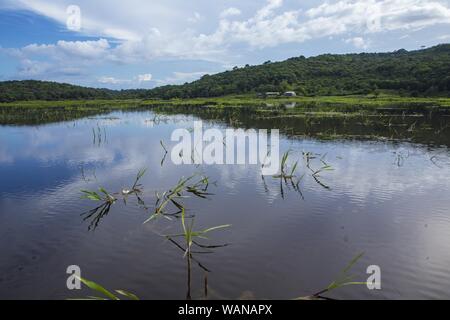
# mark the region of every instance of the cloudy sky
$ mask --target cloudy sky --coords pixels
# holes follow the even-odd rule
[[[391,51],[403,48],[410,50],[450,42],[450,0],[248,0],[244,1],[230,0],[95,0],[0,0],[0,80],[23,79],[49,80],[97,87],[120,88],[149,88],[166,84],[176,84],[194,80],[205,74],[212,74],[246,64],[259,64],[269,60],[275,61],[301,55],[310,56],[326,53],[372,52]]]

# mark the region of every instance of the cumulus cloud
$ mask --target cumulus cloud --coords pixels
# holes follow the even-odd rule
[[[349,33],[372,33],[404,29],[418,29],[437,24],[450,24],[450,9],[448,5],[436,0],[388,0],[340,1],[333,3],[326,2],[305,12],[301,10],[293,10],[287,11],[281,10],[283,2],[282,0],[268,0],[265,6],[258,11],[254,17],[243,21],[222,21],[217,31],[208,38],[213,42],[220,38],[222,43],[243,42],[255,47],[263,48],[276,46],[285,43],[301,43],[308,40]]]
[[[152,74],[141,74],[143,75],[138,75],[138,81],[141,82],[147,82],[152,80]]]
[[[155,0],[150,3],[136,0],[128,0],[125,8],[123,2],[113,1],[100,1],[93,4],[87,1],[79,1],[83,16],[82,30],[87,33],[119,39],[121,43],[115,51],[122,58],[152,59],[156,57],[205,58],[215,59],[219,53],[226,54],[223,49],[235,43],[242,43],[255,48],[273,47],[285,43],[301,43],[308,40],[350,33],[373,33],[403,29],[418,29],[433,25],[450,23],[450,10],[448,1],[435,0],[350,0],[328,1],[313,7],[303,8],[289,6],[282,0],[268,0],[248,19],[236,19],[241,13],[241,9],[232,7],[217,13],[217,17],[202,13],[201,3],[194,0],[191,6],[180,0],[175,0],[169,4],[165,1]],[[57,4],[52,1],[44,0],[19,0],[20,5],[65,23],[65,10],[68,0]],[[191,29],[186,25],[181,21],[194,22],[204,16],[209,16],[211,32]],[[86,44],[87,48],[81,48],[81,43],[68,43],[69,50],[88,52],[91,44]],[[108,48],[105,42],[104,46],[96,49],[101,51]],[[65,44],[61,43],[57,45],[63,49]]]
[[[174,84],[180,84],[191,81],[196,80],[209,73],[205,71],[206,72],[173,72],[172,75],[164,79],[156,80],[156,81],[159,85]]]
[[[353,37],[355,38],[350,38],[345,40],[346,43],[351,44],[355,47],[361,49],[366,49],[370,46],[369,45],[364,39],[365,38],[359,37]]]
[[[109,42],[103,38],[95,41],[59,41],[55,44],[45,45],[32,44],[22,48],[21,53],[25,55],[39,55],[50,56],[55,58],[64,59],[68,57],[72,58],[87,59],[95,59],[104,58],[110,48]]]
[[[75,3],[80,7],[82,16],[81,33],[88,35],[112,38],[123,40],[137,40],[141,39],[144,33],[152,27],[157,26],[168,31],[178,25],[173,22],[186,21],[186,12],[192,12],[188,2],[181,0],[172,0],[169,6],[166,0],[154,0],[150,1],[132,0],[123,1],[119,0],[100,0],[96,1],[80,0]],[[16,8],[24,10],[29,10],[54,20],[65,26],[68,18],[68,15],[66,11],[69,6],[74,4],[72,0],[62,0],[58,1],[44,0],[3,0],[5,6],[9,8]]]
[[[309,9],[305,14],[313,21],[335,21],[339,30],[343,30],[356,29],[367,32],[377,32],[401,29],[412,29],[421,28],[440,23],[450,23],[450,11],[448,3],[437,0],[381,0],[351,1],[346,0],[333,3],[324,3],[317,7]]]
[[[152,74],[143,74],[135,76],[131,79],[124,79],[118,78],[111,76],[104,76],[97,78],[97,82],[101,84],[115,85],[126,84],[133,84],[138,85],[143,83],[144,82],[148,82],[152,81]]]
[[[85,75],[88,68],[94,64],[112,59],[112,49],[108,40],[102,39],[92,41],[59,41],[55,44],[31,44],[21,48],[2,49],[3,52],[15,58],[19,61],[18,70],[18,78],[35,78],[48,79],[62,77],[76,77]]]
[[[102,84],[111,84],[115,85],[124,83],[128,83],[132,81],[124,79],[118,79],[114,77],[103,76],[98,79],[98,82]]]
[[[442,41],[446,41],[450,39],[450,35],[446,34],[447,35],[442,35],[437,37],[438,40]]]

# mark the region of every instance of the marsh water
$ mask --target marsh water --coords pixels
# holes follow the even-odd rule
[[[196,117],[187,115],[158,115],[151,111],[127,112],[116,111],[108,114],[44,124],[0,126],[0,299],[62,299],[82,297],[94,294],[88,290],[70,291],[66,285],[68,265],[79,265],[84,277],[111,289],[125,289],[144,299],[248,299],[291,299],[316,293],[327,287],[357,254],[365,254],[351,269],[356,281],[367,281],[367,266],[378,265],[382,272],[382,290],[371,291],[365,286],[349,286],[329,293],[327,297],[339,299],[391,299],[450,298],[450,154],[447,143],[449,132],[437,127],[433,139],[427,142],[426,135],[417,140],[335,138],[326,140],[298,135],[282,135],[281,152],[291,150],[290,163],[299,160],[298,175],[303,177],[297,187],[273,177],[262,178],[260,165],[174,166],[169,155],[165,160],[161,140],[169,150],[175,144],[169,140],[175,128],[192,128]],[[195,217],[195,230],[228,224],[232,227],[213,231],[200,241],[209,246],[228,244],[224,247],[195,249],[209,253],[194,254],[196,260],[188,271],[184,252],[163,236],[183,232],[178,217],[156,219],[144,224],[154,211],[156,196],[174,187],[180,178],[194,175],[209,176],[208,199],[191,196],[183,200],[188,214]],[[132,185],[137,172],[147,167],[139,200],[131,195],[125,203],[121,197],[102,217],[85,215],[100,204],[82,197],[81,190],[97,190],[100,186],[111,192],[118,192]],[[245,127],[277,128],[277,122],[246,123]],[[228,128],[224,122],[204,119],[205,127]],[[324,167],[324,162],[329,167],[315,177],[311,173]],[[309,156],[309,170],[305,154]]]

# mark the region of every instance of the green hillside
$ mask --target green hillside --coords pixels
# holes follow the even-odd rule
[[[0,102],[24,101],[37,100],[46,100],[50,101],[65,100],[78,100],[101,99],[111,99],[117,96],[118,92],[112,90],[87,88],[68,84],[64,84],[53,82],[27,80],[25,81],[12,81],[0,82]]]
[[[448,95],[450,91],[450,43],[423,50],[409,52],[405,50],[401,50],[391,53],[372,53],[337,55],[322,55],[310,58],[298,57],[275,63],[268,62],[258,66],[247,66],[211,76],[207,75],[197,81],[180,86],[167,86],[154,89],[150,93],[151,97],[172,98],[212,97],[233,94],[242,94],[254,92],[282,91],[293,90],[299,94],[308,96],[321,95],[335,95],[362,94],[375,92],[379,90],[389,90],[402,94],[417,96]]]

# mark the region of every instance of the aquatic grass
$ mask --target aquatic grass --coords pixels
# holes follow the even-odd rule
[[[124,203],[127,204],[128,196],[133,195],[135,195],[138,204],[144,208],[145,209],[147,209],[145,203],[140,196],[141,195],[143,191],[143,187],[140,181],[147,171],[147,169],[140,169],[136,176],[135,180],[132,187],[129,189],[123,189],[121,193],[122,193]]]
[[[140,169],[138,173],[137,174],[136,178],[133,185],[131,189],[131,192],[135,192],[137,193],[142,192],[142,184],[139,183],[139,182],[146,173],[147,171],[147,169]]]
[[[406,154],[401,151],[396,151],[394,152],[393,152],[395,159],[394,164],[399,167],[403,167],[404,164],[407,158],[408,159],[410,157],[410,153],[408,150]]]
[[[212,245],[200,243],[201,240],[207,240],[210,233],[230,227],[232,225],[222,225],[199,230],[194,229],[195,216],[189,217],[186,216],[186,209],[182,202],[190,194],[201,199],[205,199],[212,194],[208,192],[209,186],[212,184],[207,176],[195,174],[190,177],[180,179],[176,186],[160,195],[156,191],[156,199],[155,212],[144,224],[159,216],[174,216],[181,219],[182,233],[171,235],[161,235],[178,248],[183,251],[183,257],[186,258],[188,273],[188,284],[187,299],[191,299],[191,285],[192,261],[196,262],[201,269],[205,271],[204,292],[206,298],[208,294],[208,283],[206,273],[211,271],[193,256],[196,254],[201,254],[212,253],[211,250],[227,246],[229,244],[217,245]],[[92,219],[88,230],[97,228],[100,222],[109,212],[113,203],[118,200],[113,195],[109,193],[104,189],[100,187],[99,192],[83,190],[85,197],[94,201],[104,201],[102,205],[84,214],[85,216],[84,220]],[[83,279],[83,283],[93,290],[100,293],[102,296],[91,296],[86,298],[90,300],[120,300],[119,294],[133,300],[138,300],[137,296],[123,290],[116,290],[112,292],[97,284],[91,281]],[[142,192],[140,181],[147,171],[143,169],[137,173],[133,186],[130,190],[123,190],[124,201],[126,201],[126,196],[133,193],[140,199],[138,194]],[[170,214],[167,210],[168,205],[172,205],[179,210],[179,213]],[[177,238],[184,238],[184,245],[177,242]],[[193,246],[200,248],[198,251],[191,250]]]
[[[145,202],[139,196],[142,192],[142,184],[139,182],[146,173],[147,169],[141,169],[137,174],[133,184],[130,189],[124,189],[120,192],[112,193],[101,187],[97,191],[85,190],[81,190],[82,194],[83,194],[82,199],[86,199],[97,202],[101,202],[101,205],[93,209],[81,214],[83,221],[92,220],[87,230],[95,230],[99,225],[102,219],[108,215],[110,211],[112,206],[118,201],[118,196],[121,195],[125,204],[127,204],[127,200],[129,195],[135,195],[138,203],[140,205],[146,210]]]
[[[80,190],[84,195],[82,198],[88,199],[94,201],[101,201],[106,203],[110,203],[112,204],[118,200],[116,196],[120,193],[111,193],[107,191],[102,187],[100,187],[99,192],[87,190]],[[142,193],[142,184],[139,183],[142,178],[146,173],[147,169],[140,169],[136,176],[136,177],[132,186],[130,189],[122,189],[121,194],[125,196],[135,193]]]
[[[334,171],[333,167],[331,165],[324,163],[324,165],[318,169],[316,170],[314,170],[310,168],[312,172],[312,176],[317,177],[319,177],[321,172],[328,171]]]
[[[179,216],[185,206],[180,202],[188,197],[187,193],[188,193],[200,198],[205,199],[212,194],[208,192],[209,180],[206,176],[202,176],[197,182],[189,183],[198,175],[194,175],[187,178],[181,178],[176,186],[160,194],[157,191],[155,194],[156,198],[155,209],[154,213],[143,223],[147,223],[157,218],[162,216],[170,219],[171,216]],[[167,208],[171,203],[178,210],[173,213],[168,212]]]
[[[188,178],[181,178],[175,187],[165,192],[160,196],[159,193],[156,193],[157,200],[155,206],[155,212],[153,216],[148,220],[146,222],[162,214],[167,214],[164,209],[171,203],[181,210],[184,207],[176,200],[184,198],[183,193],[185,189],[186,184],[194,177],[190,177]]]
[[[280,183],[279,187],[282,199],[285,199],[285,188],[292,190],[300,194],[301,198],[304,200],[305,198],[301,189],[300,184],[303,180],[309,171],[311,176],[317,184],[328,190],[331,188],[320,180],[320,176],[323,172],[335,170],[332,166],[325,161],[327,154],[321,155],[303,151],[302,154],[305,161],[306,171],[299,178],[296,173],[299,165],[299,159],[291,166],[288,165],[289,159],[293,150],[289,150],[282,155],[280,166],[280,174],[272,176],[276,179],[279,179]],[[316,160],[320,161],[321,165],[318,169],[313,169],[313,162]],[[266,193],[269,191],[265,178],[262,175],[263,186]]]
[[[162,168],[164,164],[167,156],[169,152],[165,145],[164,144],[162,140],[161,139],[160,144],[164,151],[165,152],[163,157],[161,161],[161,166]]]
[[[296,176],[294,176],[295,170],[296,170],[298,165],[298,161],[294,163],[293,167],[289,170],[287,164],[288,159],[290,155],[291,151],[289,150],[283,154],[281,164],[281,174],[279,175],[274,176],[275,178],[292,179]]]
[[[321,186],[325,189],[330,190],[331,188],[320,180],[320,174],[326,171],[334,171],[334,168],[330,165],[324,160],[327,154],[325,154],[320,158],[321,166],[319,169],[313,169],[312,166],[312,162],[313,160],[319,158],[317,157],[321,155],[316,155],[310,152],[303,152],[303,156],[306,162],[306,167],[311,171],[311,175],[315,181],[315,182]]]
[[[288,150],[288,151],[284,153],[281,160],[280,169],[280,174],[272,177],[280,180],[280,192],[283,199],[284,199],[285,195],[284,191],[283,182],[287,187],[291,186],[294,190],[300,194],[304,200],[303,192],[302,194],[300,187],[300,183],[304,176],[303,174],[299,179],[295,179],[296,177],[295,173],[297,169],[299,161],[296,161],[290,169],[287,163],[292,150]],[[265,180],[263,176],[263,182],[266,188]]]
[[[200,198],[206,199],[213,194],[208,192],[208,189],[210,184],[209,177],[205,176],[202,176],[199,181],[195,183],[192,185],[187,185],[186,187],[186,191]]]
[[[192,261],[196,262],[200,268],[205,271],[204,290],[205,298],[208,294],[208,282],[207,273],[210,272],[201,262],[194,257],[194,254],[205,254],[212,253],[212,249],[220,248],[228,246],[228,244],[216,245],[212,245],[201,243],[202,241],[209,240],[208,235],[214,232],[225,229],[230,228],[231,224],[226,224],[199,230],[195,230],[195,216],[188,217],[182,199],[188,198],[187,194],[191,194],[199,198],[206,199],[211,193],[207,192],[211,182],[207,176],[200,176],[196,173],[190,177],[180,179],[176,186],[160,195],[156,192],[156,198],[155,213],[144,223],[146,223],[158,216],[170,215],[167,211],[167,207],[171,204],[177,208],[180,214],[175,216],[180,217],[182,232],[177,234],[162,235],[169,241],[182,251],[187,264],[187,283],[188,288],[187,293],[187,299],[191,300]],[[353,277],[349,273],[351,269],[359,260],[363,254],[360,254],[352,260],[348,266],[340,273],[338,278],[334,281],[325,289],[311,296],[296,299],[326,299],[323,295],[345,286],[366,284],[362,282],[353,281]],[[83,279],[82,282],[92,290],[100,293],[100,296],[90,296],[86,298],[89,300],[118,300],[122,297],[132,300],[140,299],[135,295],[123,290],[110,291],[99,285],[91,281]],[[100,218],[94,218],[95,226],[98,225],[98,221],[108,212],[110,207],[115,201],[111,201],[113,196],[104,189],[100,187],[99,192],[101,193],[83,190],[86,198],[96,201],[100,201],[110,199],[110,202],[106,202],[106,210],[101,209]],[[281,181],[292,180],[295,176],[295,172],[298,166],[298,160],[289,170],[287,164],[289,156],[289,152],[283,155],[282,164],[282,174],[278,177]],[[138,193],[142,191],[140,181],[147,171],[143,168],[137,174],[131,191]],[[320,160],[323,165],[323,170],[329,170],[331,167],[324,161],[325,155]],[[310,165],[312,159],[317,157],[309,153],[307,154],[308,164]],[[183,239],[182,245],[176,240],[180,238]],[[95,214],[95,208],[91,213]],[[195,246],[199,250],[193,250]]]
[[[106,129],[107,128],[103,127],[103,131],[99,124],[98,122],[96,128],[92,128],[93,141],[93,145],[96,146],[100,147],[101,145],[106,143],[107,136],[106,133]]]
[[[108,192],[103,188],[99,188],[99,192],[86,190],[80,190],[85,195],[81,197],[92,201],[101,202],[102,204],[95,208],[86,212],[81,214],[83,221],[88,221],[86,220],[92,219],[89,225],[88,230],[95,230],[99,225],[102,219],[109,214],[112,206],[117,200],[115,196]]]
[[[88,230],[96,230],[100,223],[102,219],[108,215],[111,209],[113,203],[108,202],[104,202],[99,206],[93,209],[81,214],[81,217],[83,217],[83,221],[87,221],[90,219],[92,219],[89,225]]]
[[[375,99],[371,96],[362,95],[342,96],[324,96],[270,99],[266,100],[257,99],[252,95],[230,96],[213,98],[159,100],[127,100],[57,101],[30,101],[0,104],[0,123],[18,125],[31,124],[36,125],[53,122],[68,121],[105,114],[118,110],[140,111],[151,110],[163,116],[177,114],[196,115],[203,119],[217,120],[235,126],[254,127],[261,121],[271,121],[270,126],[278,128],[282,132],[297,136],[310,136],[325,140],[336,139],[350,139],[359,138],[373,140],[385,139],[394,140],[412,140],[423,143],[449,144],[448,135],[442,134],[441,128],[448,124],[448,118],[439,115],[450,115],[450,98],[414,98],[391,95],[383,95]],[[286,109],[280,106],[293,102],[297,103],[296,109]],[[102,132],[102,142],[107,141],[106,132]],[[438,129],[430,131],[428,125]],[[98,135],[98,129],[94,127],[95,135]],[[162,121],[158,120],[154,124],[158,124]],[[155,114],[155,118],[162,117]],[[416,126],[411,125],[417,121]]]
[[[112,204],[117,201],[117,198],[112,194],[107,191],[102,187],[99,187],[99,192],[86,190],[81,190],[81,192],[85,195],[81,198],[88,199],[94,201],[99,201]]]
[[[364,103],[364,99],[357,105],[352,105],[350,97],[345,97],[348,101],[342,104],[337,105],[330,102],[325,104],[319,103],[313,106],[301,102],[296,110],[284,111],[277,109],[275,105],[270,107],[260,104],[256,104],[247,106],[229,103],[223,104],[207,104],[200,109],[198,104],[178,103],[152,107],[155,112],[172,115],[177,114],[194,115],[206,120],[218,121],[229,125],[231,119],[239,118],[239,124],[231,123],[232,126],[243,127],[259,127],[262,123],[266,127],[279,128],[281,132],[291,137],[312,137],[324,140],[349,139],[378,140],[412,140],[422,143],[437,142],[448,145],[450,140],[444,135],[439,134],[439,130],[430,130],[434,128],[441,128],[448,124],[450,118],[439,116],[450,114],[450,108],[439,108],[438,112],[434,107],[417,108],[416,113],[413,106],[409,107],[403,107],[395,105],[383,111],[377,106],[369,106]],[[416,120],[417,124],[413,131],[407,131]],[[315,99],[321,100],[322,96]]]
[[[136,295],[124,290],[114,290],[115,294],[102,286],[92,281],[77,276],[77,278],[80,281],[90,289],[101,295],[102,296],[89,296],[83,299],[69,299],[72,300],[121,300],[119,296],[125,297],[128,300],[140,300]]]
[[[187,301],[192,299],[191,291],[192,271],[192,261],[196,262],[205,271],[204,284],[204,289],[205,299],[208,295],[208,280],[207,273],[210,271],[194,258],[191,248],[195,243],[193,239],[198,232],[193,232],[192,222],[188,227],[186,221],[183,221],[183,234],[172,236],[167,236],[175,245],[183,251],[187,262]],[[295,298],[292,300],[335,300],[325,296],[325,295],[345,287],[350,286],[367,285],[367,282],[361,281],[354,281],[355,276],[350,273],[354,266],[358,263],[365,253],[363,252],[354,257],[350,262],[339,274],[337,278],[333,281],[324,289],[312,295]],[[140,300],[138,296],[125,290],[115,290],[113,292],[94,282],[80,277],[77,277],[80,281],[90,289],[100,295],[98,296],[89,296],[79,299],[68,299],[71,300],[111,300],[115,301],[122,300],[121,297],[123,297],[127,300]],[[171,238],[176,236],[185,237],[186,247],[185,249]],[[203,234],[211,232],[215,230],[223,229],[229,227],[229,225],[225,225],[207,229],[202,232]]]
[[[95,166],[92,171],[92,175],[94,179],[91,179],[86,176],[86,171],[85,173],[84,165],[82,164],[79,166],[80,170],[81,178],[82,178],[84,182],[89,183],[94,180],[97,180],[96,171]]]
[[[181,217],[182,233],[173,235],[165,235],[166,239],[168,240],[184,252],[183,256],[186,260],[187,266],[187,287],[188,287],[186,299],[192,300],[191,291],[192,265],[192,261],[195,261],[201,269],[205,270],[205,279],[204,286],[205,298],[208,294],[208,290],[207,273],[211,271],[206,267],[193,256],[194,253],[197,254],[213,253],[209,250],[228,246],[228,244],[218,245],[207,245],[201,244],[195,240],[198,239],[208,240],[207,235],[211,232],[231,227],[231,225],[222,225],[213,227],[198,231],[194,231],[194,224],[195,218],[192,216],[190,224],[186,220],[185,207],[181,207]],[[181,246],[175,239],[178,238],[184,238],[185,247]],[[193,252],[192,249],[193,245],[199,247],[202,251],[198,252]],[[208,249],[208,251],[204,251],[204,250]]]
[[[161,139],[160,144],[165,152],[166,153],[168,153],[168,150],[164,144],[162,140]]]
[[[177,238],[181,237],[184,238],[186,247],[184,256],[185,256],[191,253],[191,249],[193,245],[195,245],[201,248],[216,248],[225,246],[226,245],[218,246],[207,246],[201,245],[194,240],[199,239],[208,240],[207,235],[214,231],[231,227],[230,224],[217,226],[198,231],[194,231],[194,223],[195,219],[191,217],[191,222],[187,224],[186,217],[185,208],[182,208],[181,213],[181,219],[182,229],[183,233],[172,235],[166,235],[166,238],[171,239]]]
[[[181,225],[182,233],[169,235],[161,235],[183,252],[183,256],[186,260],[187,266],[187,292],[186,299],[191,301],[192,260],[205,272],[204,292],[206,298],[208,294],[208,288],[207,273],[211,271],[193,256],[195,254],[203,254],[212,253],[211,249],[225,247],[229,244],[217,245],[207,245],[199,242],[200,240],[208,240],[207,236],[212,232],[230,227],[232,225],[222,225],[200,230],[194,230],[195,216],[187,217],[185,207],[181,200],[188,198],[188,193],[201,199],[205,199],[212,194],[208,192],[210,181],[207,176],[201,176],[197,180],[198,174],[195,174],[187,178],[181,178],[176,186],[165,192],[161,195],[156,191],[156,197],[155,210],[152,216],[143,223],[147,223],[157,218],[162,216],[172,221],[171,217],[175,217],[181,219]],[[174,206],[178,211],[174,213],[170,213],[166,208],[170,205]],[[180,243],[176,240],[182,237],[184,244]],[[191,250],[193,246],[199,247],[198,251]]]
[[[350,262],[339,274],[336,280],[335,280],[328,285],[328,287],[310,296],[297,298],[293,300],[306,300],[325,299],[329,299],[323,296],[323,295],[344,287],[348,286],[361,285],[367,285],[367,282],[363,282],[353,281],[354,275],[350,274],[351,270],[359,261],[363,257],[365,253],[363,252],[354,257]]]
[[[349,273],[359,260],[363,257],[365,253],[363,252],[358,255],[352,259],[348,265],[342,270],[337,279],[337,280],[333,281],[325,290],[325,292],[321,292],[317,294],[314,296],[318,296],[326,292],[330,292],[337,289],[347,286],[356,285],[365,285],[368,283],[366,282],[357,282],[353,281],[354,277],[354,276]]]

